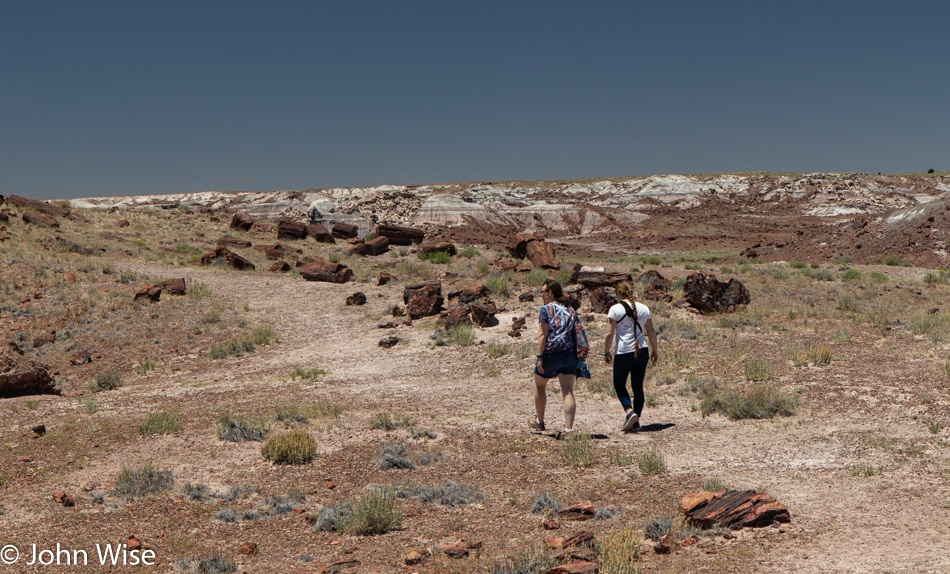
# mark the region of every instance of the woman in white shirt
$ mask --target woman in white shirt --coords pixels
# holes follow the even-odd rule
[[[621,429],[626,432],[637,430],[645,399],[643,386],[648,360],[655,364],[659,360],[657,340],[649,308],[633,299],[633,289],[630,282],[624,281],[615,286],[619,303],[614,305],[608,311],[608,329],[605,339],[604,361],[609,364],[613,357],[613,377],[614,387],[625,413],[625,419]],[[633,404],[627,389],[626,383],[629,376],[633,393]],[[649,358],[648,355],[644,332],[649,340]]]

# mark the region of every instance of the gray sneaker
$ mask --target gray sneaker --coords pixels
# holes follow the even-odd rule
[[[635,427],[639,426],[638,423],[640,417],[632,411],[626,415],[625,422],[622,427],[622,431],[627,432],[632,431]]]

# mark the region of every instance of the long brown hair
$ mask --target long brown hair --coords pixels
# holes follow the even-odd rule
[[[562,286],[555,279],[547,279],[542,285],[542,290],[549,290],[554,297],[555,301],[565,306],[570,306],[571,301],[570,297],[564,295]]]

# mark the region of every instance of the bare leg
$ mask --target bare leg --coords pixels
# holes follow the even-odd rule
[[[535,375],[535,391],[534,395],[537,417],[537,421],[544,422],[545,409],[546,405],[546,388],[548,380],[536,374]]]
[[[564,398],[564,409],[565,429],[573,430],[573,426],[576,412],[576,403],[574,393],[575,376],[567,374],[559,374],[558,377],[560,384],[562,394]]]

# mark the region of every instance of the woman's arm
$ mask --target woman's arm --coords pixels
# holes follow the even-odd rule
[[[605,339],[603,356],[606,363],[610,363],[612,354],[614,338],[616,333],[617,322],[613,318],[608,318],[608,330]]]
[[[656,333],[653,326],[652,318],[646,321],[644,328],[645,331],[649,340],[649,344],[651,353],[651,360],[654,365],[658,362],[658,345]]]
[[[539,333],[537,347],[537,358],[536,362],[539,368],[539,372],[541,369],[541,355],[543,355],[547,340],[549,327],[548,323],[539,322]]]

